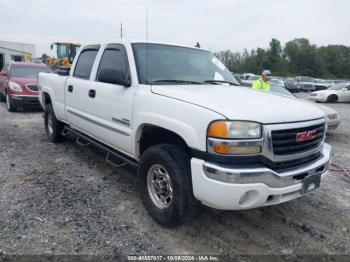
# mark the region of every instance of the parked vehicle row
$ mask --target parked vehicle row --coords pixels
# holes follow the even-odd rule
[[[327,90],[334,85],[339,84],[343,84],[347,82],[343,80],[331,80],[315,79],[311,77],[303,76],[297,76],[295,77],[290,77],[286,78],[280,77],[272,77],[269,83],[276,85],[280,85],[288,90],[293,93],[302,91],[305,92],[311,92],[323,90]],[[244,86],[251,86],[253,82],[259,78],[260,76],[248,73],[244,74],[235,74],[235,77],[239,79],[240,83]]]
[[[52,71],[47,65],[42,64],[27,62],[11,62],[4,66],[0,73],[0,101],[6,101],[6,105],[7,109],[11,112],[15,111],[20,107],[35,106],[39,107],[38,90],[37,82],[38,80],[38,74],[41,72],[46,72],[48,73]]]

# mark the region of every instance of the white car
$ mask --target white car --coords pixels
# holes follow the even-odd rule
[[[343,83],[339,84],[336,84],[329,88],[330,89],[319,91],[313,92],[309,95],[309,99],[318,102],[325,102],[329,103],[340,102],[350,102],[350,83]]]
[[[326,124],[323,112],[314,106],[296,99],[240,86],[232,74],[211,52],[197,48],[152,42],[133,42],[117,40],[106,44],[96,43],[81,47],[73,63],[69,76],[40,73],[39,78],[40,102],[45,111],[44,120],[47,137],[52,142],[58,142],[68,135],[76,137],[76,142],[83,146],[93,144],[106,152],[106,160],[119,168],[128,165],[137,168],[138,174],[140,195],[146,209],[152,218],[163,226],[174,227],[192,218],[199,203],[218,209],[238,210],[278,204],[297,198],[319,187],[322,179],[326,174],[331,160],[331,147],[325,143]]]
[[[335,129],[339,126],[341,122],[341,118],[336,110],[327,106],[320,104],[318,104],[314,103],[314,105],[321,109],[325,114],[328,130]]]

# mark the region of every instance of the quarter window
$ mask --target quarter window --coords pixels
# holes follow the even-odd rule
[[[79,57],[77,63],[75,67],[74,75],[73,76],[81,78],[87,79],[91,78],[90,77],[91,72],[98,50],[93,49],[95,50],[88,50],[82,51],[82,52]]]

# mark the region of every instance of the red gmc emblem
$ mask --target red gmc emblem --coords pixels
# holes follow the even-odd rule
[[[315,138],[316,130],[311,130],[313,131],[307,131],[299,133],[296,134],[296,141],[299,142],[309,141]]]

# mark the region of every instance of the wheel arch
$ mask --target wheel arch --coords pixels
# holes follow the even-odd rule
[[[144,123],[138,127],[135,138],[136,141],[135,146],[135,151],[137,158],[140,158],[144,151],[151,147],[155,145],[167,143],[177,145],[184,149],[187,153],[191,154],[190,146],[184,137],[175,131],[162,127],[158,125],[148,123]]]
[[[42,92],[39,97],[40,97],[40,103],[43,109],[44,110],[45,110],[47,105],[50,104],[53,106],[53,100],[50,94],[50,93],[45,90],[46,91],[42,91]]]

